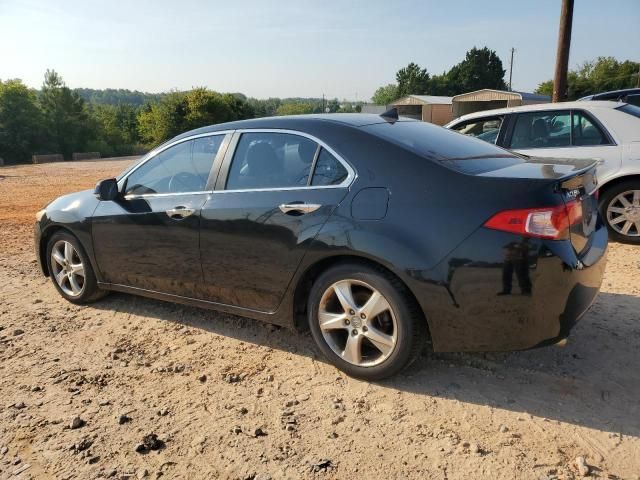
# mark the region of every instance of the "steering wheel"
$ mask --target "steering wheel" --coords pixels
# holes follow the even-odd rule
[[[188,172],[181,172],[172,176],[169,181],[168,188],[169,191],[174,193],[183,192],[192,192],[201,191],[203,188],[203,184],[202,180],[198,175]]]

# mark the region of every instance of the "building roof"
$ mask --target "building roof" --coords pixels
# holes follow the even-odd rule
[[[442,96],[420,95],[409,95],[392,102],[392,106],[401,105],[412,105],[433,104],[452,105],[452,97]]]
[[[526,92],[514,91],[508,91],[489,89],[482,89],[475,91],[469,92],[457,95],[453,97],[453,101],[457,102],[466,101],[481,101],[504,100],[517,98],[526,101],[535,101],[548,102],[552,99],[548,96]]]

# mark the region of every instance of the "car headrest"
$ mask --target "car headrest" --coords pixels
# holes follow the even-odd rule
[[[259,142],[253,144],[248,148],[245,159],[248,171],[248,175],[259,176],[276,173],[282,169],[282,163],[269,143]]]

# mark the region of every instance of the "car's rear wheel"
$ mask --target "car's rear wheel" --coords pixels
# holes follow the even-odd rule
[[[89,303],[105,296],[107,292],[98,288],[95,274],[84,250],[76,238],[71,234],[64,232],[56,232],[49,240],[47,246],[47,257],[50,276],[55,287],[64,298],[71,302],[80,304]]]
[[[396,278],[384,271],[357,264],[345,264],[329,269],[318,278],[311,289],[308,305],[308,317],[313,338],[326,358],[337,367],[352,376],[370,380],[377,380],[396,374],[410,364],[419,354],[425,343],[425,323],[406,289]]]
[[[602,215],[605,219],[610,235],[611,239],[621,242],[635,244],[640,244],[640,181],[629,180],[606,190],[602,197],[601,204]]]

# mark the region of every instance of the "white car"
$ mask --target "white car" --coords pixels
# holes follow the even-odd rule
[[[445,127],[530,156],[541,157],[593,159],[598,160],[598,176],[601,214],[606,221],[612,239],[628,243],[640,244],[640,107],[625,103],[606,101],[579,101],[550,104],[539,104],[477,112],[460,117],[449,123]]]

